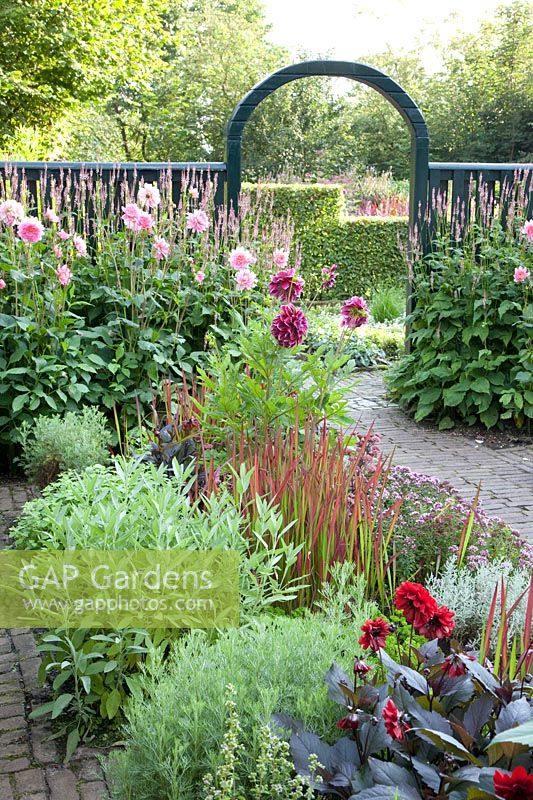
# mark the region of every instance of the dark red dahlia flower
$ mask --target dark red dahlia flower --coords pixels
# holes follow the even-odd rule
[[[304,284],[303,278],[295,275],[296,269],[285,269],[277,272],[272,278],[268,287],[270,295],[284,301],[291,301],[299,298],[303,292]]]
[[[381,648],[385,647],[386,639],[390,632],[389,623],[381,617],[374,619],[369,619],[364,622],[361,627],[363,634],[357,642],[365,649],[370,649],[376,652]]]
[[[281,307],[280,313],[275,318],[272,323],[271,330],[272,334],[281,346],[289,348],[300,344],[306,336],[308,329],[308,323],[304,313],[301,309],[290,303]]]
[[[354,296],[343,303],[341,307],[341,322],[342,326],[350,328],[357,328],[367,323],[369,315],[369,309],[367,303],[362,297]]]
[[[442,639],[450,637],[455,627],[454,612],[444,606],[440,606],[437,610],[435,614],[421,626],[417,628],[417,632],[421,635],[431,640],[436,639]]]
[[[436,602],[425,588],[420,584],[405,581],[396,589],[395,602],[396,608],[402,611],[408,623],[412,624],[416,628],[421,627],[437,613],[438,607]]]
[[[353,671],[355,675],[362,677],[366,676],[373,668],[362,660],[356,657],[354,663]]]
[[[411,727],[400,713],[393,700],[389,697],[382,711],[382,716],[387,733],[394,739],[398,741],[403,741],[405,737],[405,733],[412,728]]]
[[[350,713],[341,719],[336,723],[337,727],[343,730],[357,730],[359,727],[359,719],[357,714],[353,713]]]
[[[444,661],[443,668],[444,673],[451,678],[462,676],[466,673],[466,667],[464,663],[456,652],[452,652]],[[467,654],[462,654],[471,661],[476,661],[475,657]]]
[[[494,774],[493,780],[495,792],[499,797],[505,800],[533,800],[533,774],[527,772],[523,766],[518,766],[509,774],[496,770]]]

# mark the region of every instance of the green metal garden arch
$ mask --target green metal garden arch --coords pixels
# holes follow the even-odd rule
[[[419,219],[424,220],[427,200],[429,137],[427,126],[421,111],[405,90],[383,72],[370,66],[357,62],[317,60],[287,66],[273,73],[253,87],[251,91],[238,103],[228,123],[226,133],[226,164],[227,170],[226,201],[227,207],[237,209],[241,182],[241,160],[242,138],[245,125],[256,107],[279,87],[298,79],[315,76],[344,77],[366,84],[382,94],[399,112],[408,126],[411,137],[410,202],[410,224],[413,228]]]

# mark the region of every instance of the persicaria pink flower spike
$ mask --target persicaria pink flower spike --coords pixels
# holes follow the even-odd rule
[[[51,208],[47,208],[44,214],[44,216],[45,220],[53,224],[55,224],[59,223],[59,218],[55,211]]]

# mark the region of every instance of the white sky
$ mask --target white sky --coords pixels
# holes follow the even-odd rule
[[[274,43],[286,46],[294,57],[302,50],[309,51],[313,56],[333,57],[343,60],[362,60],[364,55],[389,48],[394,52],[415,48],[426,39],[439,34],[445,42],[457,31],[475,32],[480,19],[492,16],[496,7],[512,0],[373,0],[279,0],[262,0],[272,29],[269,37]],[[428,70],[438,68],[438,62],[434,53],[421,51],[421,59]]]

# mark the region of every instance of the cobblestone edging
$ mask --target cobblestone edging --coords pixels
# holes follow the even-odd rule
[[[492,516],[500,517],[533,543],[533,446],[510,447],[503,450],[492,450],[467,437],[418,425],[394,404],[387,400],[383,377],[380,372],[365,372],[360,374],[350,397],[350,407],[354,421],[360,421],[363,429],[372,426],[381,437],[381,446],[385,453],[393,453],[393,463],[406,466],[416,472],[429,474],[450,482],[465,499],[472,499],[481,481],[481,500],[484,510]]]
[[[33,634],[29,629],[0,630],[0,800],[106,800],[108,796],[104,775],[94,748],[80,747],[68,767],[63,766],[56,741],[48,739],[52,729],[47,721],[29,721],[28,716],[32,709],[47,699],[47,690],[38,686],[37,673],[41,661]],[[0,486],[0,550],[8,545],[7,530],[19,513],[24,503],[34,496],[32,489],[24,484],[3,480]]]

